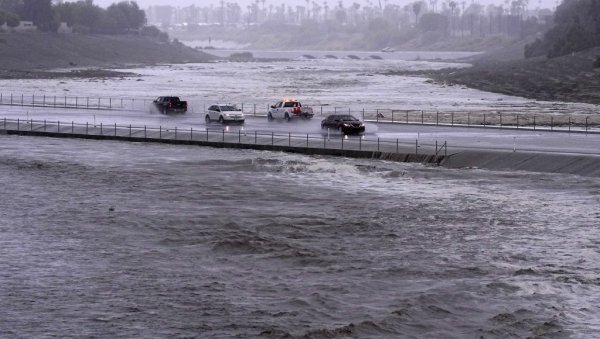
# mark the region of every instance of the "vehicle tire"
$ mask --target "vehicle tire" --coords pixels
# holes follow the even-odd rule
[[[205,120],[206,124],[209,124],[211,121],[210,117],[208,114],[205,116]]]
[[[224,122],[224,120],[222,116],[220,116],[218,122],[219,120],[219,123],[223,124]]]
[[[267,120],[270,121],[274,120],[273,119],[273,117],[271,113],[269,112],[267,116]]]
[[[285,121],[289,122],[290,121],[290,117],[288,113],[285,113],[284,120],[285,118]]]

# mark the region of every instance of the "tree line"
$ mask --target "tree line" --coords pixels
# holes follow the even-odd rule
[[[56,31],[60,22],[66,22],[74,31],[83,33],[120,34],[141,29],[146,23],[145,12],[139,8],[135,1],[122,1],[111,5],[105,9],[94,4],[92,0],[82,0],[75,2],[69,2],[46,0],[0,0],[0,25],[6,23],[11,27],[17,26],[20,20],[32,21],[41,31],[49,32]]]
[[[565,55],[587,49],[593,47],[600,46],[600,0],[564,0],[558,7],[554,16],[554,26],[544,34],[543,38],[539,39],[525,47],[525,57],[546,56],[550,58]]]
[[[299,43],[310,42],[333,34],[362,35],[366,36],[364,42],[371,48],[396,45],[417,37],[423,37],[432,42],[452,38],[484,37],[491,35],[504,35],[520,38],[544,31],[552,15],[552,10],[539,8],[530,8],[528,0],[506,0],[504,4],[484,6],[476,1],[442,0],[420,0],[404,5],[395,4],[390,1],[368,1],[364,4],[355,3],[349,4],[343,1],[327,2],[306,0],[306,4],[293,6],[284,3],[274,4],[275,0],[256,0],[244,8],[235,2],[220,1],[220,5],[175,7],[171,6],[151,6],[147,11],[148,21],[163,28],[176,27],[189,31],[203,31],[207,25],[236,26],[260,35],[272,32],[286,33],[296,36]]]

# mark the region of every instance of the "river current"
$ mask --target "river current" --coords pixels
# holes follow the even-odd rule
[[[25,137],[0,135],[0,259],[0,338],[92,337],[149,338],[519,338],[600,338],[600,179],[565,175],[487,171],[475,169],[456,170],[391,162],[187,146]]]

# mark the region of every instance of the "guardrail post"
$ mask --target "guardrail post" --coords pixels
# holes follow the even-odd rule
[[[551,126],[551,131],[553,131],[553,118],[551,115],[551,123],[550,126],[551,124],[550,128]]]
[[[533,129],[536,130],[536,117],[534,114],[533,121]]]
[[[242,129],[238,130],[238,143],[241,144],[241,130]]]
[[[253,114],[255,117],[256,113],[256,104],[253,104]]]
[[[132,128],[130,123],[129,128],[129,138],[131,138],[132,134]],[[161,133],[160,131],[159,133]]]
[[[21,106],[25,105],[24,104],[24,96],[22,93],[21,98]]]
[[[307,142],[307,146],[306,146],[308,149],[309,145],[309,136],[307,132],[307,140],[306,138]]]
[[[32,106],[35,106],[35,94],[32,94]]]
[[[341,150],[344,150],[344,142],[345,134],[344,136],[342,132],[341,145]]]
[[[145,124],[144,126],[144,139],[148,138],[147,137],[147,129]]]
[[[272,145],[274,145],[274,132],[270,133],[272,134],[272,139],[271,137],[272,141]]]
[[[100,100],[102,99],[98,98],[98,109],[100,109]]]
[[[470,112],[467,113],[468,123],[468,127],[470,127]]]
[[[503,127],[502,118],[502,113],[499,113],[499,123],[501,128]]]
[[[363,136],[359,137],[359,150],[362,150],[362,137]]]
[[[159,128],[159,139],[162,139],[162,125],[160,125]],[[131,136],[131,124],[130,126],[130,138]]]
[[[114,127],[114,135],[116,138],[117,134],[117,126],[115,122]]]
[[[30,122],[30,131],[33,131],[33,119],[31,119]]]
[[[74,123],[72,120],[71,128],[72,126],[71,130],[71,134],[74,134]]]
[[[254,133],[255,139],[254,137],[255,141],[255,146],[257,143],[257,131],[255,131]],[[207,131],[208,133],[208,130]]]
[[[569,115],[568,122],[568,131],[571,132],[571,118]]]
[[[206,132],[206,140],[208,143],[209,139],[209,131],[207,127]]]
[[[365,111],[363,107],[362,112],[362,119],[364,122],[365,118]]]
[[[415,153],[417,156],[418,152],[418,139],[416,139],[415,142]]]
[[[88,135],[88,122],[86,122],[86,135]]]
[[[377,141],[377,151],[380,151],[380,139],[378,136]]]
[[[439,125],[439,111],[436,111],[436,125]]]
[[[454,112],[451,112],[451,126],[455,125],[454,124]]]
[[[86,100],[86,109],[89,109],[89,97],[87,97]]]
[[[396,142],[396,153],[399,153],[399,141],[397,137]]]
[[[57,121],[57,133],[60,133],[60,121]]]
[[[75,100],[76,98],[75,103],[75,107],[78,108],[78,98],[76,95]]]
[[[585,132],[587,135],[587,119],[589,119],[589,117],[585,117]],[[5,125],[6,123],[6,118],[5,120]]]
[[[517,113],[516,118],[516,124],[518,130],[519,128],[519,116]]]
[[[225,138],[225,129],[223,129],[222,132],[222,141],[224,144]]]
[[[376,120],[378,123],[379,119],[379,109],[376,109]]]
[[[193,127],[190,127],[190,141],[193,141]]]
[[[18,117],[17,122],[17,129],[19,132],[20,128],[20,121]]]
[[[291,147],[291,132],[289,132],[288,135],[288,146]]]
[[[13,103],[13,95],[11,92],[10,101],[10,105],[14,104]]]
[[[174,135],[174,139],[177,140],[177,127],[176,125],[174,132],[175,134]]]
[[[484,112],[483,117],[483,125],[485,129],[486,126],[486,115]]]
[[[103,135],[103,124],[101,121],[100,126],[100,135]]]
[[[109,98],[109,109],[112,110],[112,98]]]
[[[46,121],[44,118],[44,132],[46,132]]]

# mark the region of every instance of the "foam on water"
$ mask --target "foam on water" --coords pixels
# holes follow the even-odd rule
[[[442,337],[446,338],[483,337],[499,338],[532,336],[588,338],[598,336],[600,254],[596,249],[600,241],[600,183],[597,178],[529,173],[507,173],[476,170],[453,170],[390,162],[181,146],[1,136],[0,171],[4,192],[0,198],[0,286],[0,299],[4,301],[0,324],[1,337],[36,337],[57,335],[135,337],[205,336],[210,337]]]

